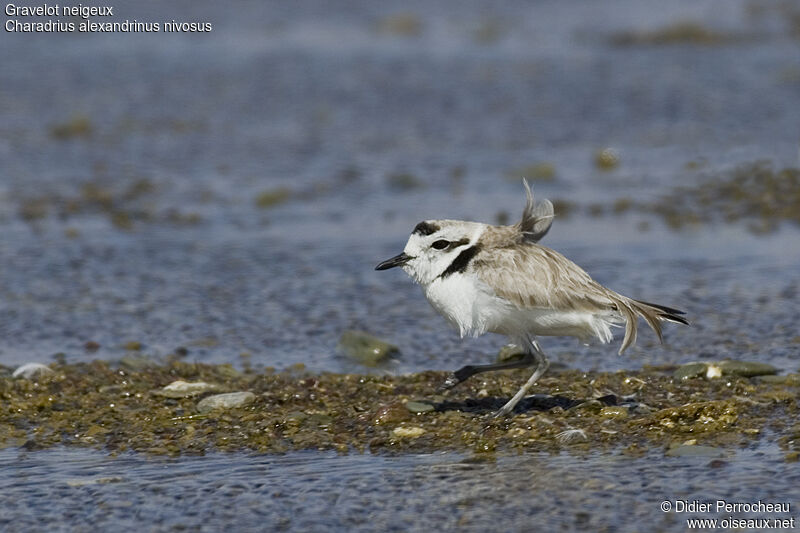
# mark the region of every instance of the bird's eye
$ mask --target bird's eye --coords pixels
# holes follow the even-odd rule
[[[447,248],[450,244],[450,242],[446,240],[436,240],[432,245],[433,249],[441,250]]]

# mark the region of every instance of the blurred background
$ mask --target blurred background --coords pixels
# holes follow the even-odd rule
[[[449,218],[514,223],[523,207],[522,176],[532,181],[536,195],[554,200],[558,217],[543,243],[565,253],[603,283],[630,296],[687,310],[693,328],[669,327],[664,349],[648,333],[622,358],[611,347],[582,347],[571,339],[545,339],[542,344],[555,360],[580,369],[609,369],[733,356],[767,361],[789,370],[796,370],[800,232],[800,8],[795,2],[747,1],[484,2],[220,2],[177,0],[116,2],[112,22],[210,22],[209,33],[1,33],[0,86],[0,364],[10,366],[29,361],[181,357],[187,360],[280,368],[301,362],[314,371],[364,371],[337,351],[339,336],[348,329],[365,330],[399,346],[402,354],[380,371],[408,372],[492,359],[503,339],[459,340],[401,271],[373,272],[374,264],[402,250],[410,230],[422,219]]]

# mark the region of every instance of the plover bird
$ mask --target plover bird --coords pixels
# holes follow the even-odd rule
[[[483,372],[535,366],[533,374],[512,398],[495,415],[508,415],[547,369],[550,363],[535,339],[539,336],[573,336],[585,341],[595,337],[606,344],[613,339],[611,327],[624,324],[625,331],[619,354],[636,341],[639,316],[643,318],[663,343],[661,321],[688,324],[683,311],[626,297],[597,283],[580,267],[556,251],[538,244],[550,228],[554,214],[553,204],[548,200],[536,204],[528,183],[524,181],[527,199],[521,220],[516,225],[498,226],[475,222],[451,220],[427,220],[416,225],[402,253],[378,264],[376,271],[400,266],[421,287],[427,299],[438,312],[464,336],[478,336],[488,332],[506,335],[526,353],[521,360],[490,364],[464,366],[449,375],[443,386],[449,389],[472,376]]]

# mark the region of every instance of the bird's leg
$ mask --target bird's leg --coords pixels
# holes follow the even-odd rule
[[[549,366],[549,361],[539,346],[538,342],[532,337],[527,338],[532,357],[536,363],[536,367],[534,372],[528,380],[512,398],[499,410],[494,415],[494,417],[501,417],[510,414],[521,399],[524,398],[528,391],[546,371]]]
[[[485,372],[529,367],[536,363],[536,357],[527,352],[523,358],[507,362],[477,365],[467,365],[454,372],[450,373],[439,390],[446,390],[454,387],[474,375]]]

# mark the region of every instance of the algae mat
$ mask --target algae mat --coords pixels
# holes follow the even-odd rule
[[[766,379],[729,376],[724,378],[675,380],[667,367],[615,373],[586,373],[574,370],[555,372],[541,380],[536,394],[525,399],[510,418],[494,419],[490,414],[515,392],[526,371],[506,372],[469,381],[446,394],[436,393],[446,374],[432,371],[400,376],[340,374],[311,375],[298,367],[282,372],[240,372],[229,365],[208,365],[179,362],[132,371],[97,362],[51,366],[53,372],[22,380],[6,375],[0,379],[0,445],[33,450],[63,445],[99,448],[113,454],[128,451],[173,455],[194,455],[217,451],[276,453],[309,449],[364,452],[415,453],[441,450],[484,453],[508,451],[572,451],[577,453],[614,448],[636,455],[660,448],[674,454],[676,446],[702,445],[695,449],[707,453],[707,445],[724,449],[752,446],[762,439],[778,440],[787,461],[796,460],[800,446],[800,425],[796,425],[800,387],[797,379]]]

